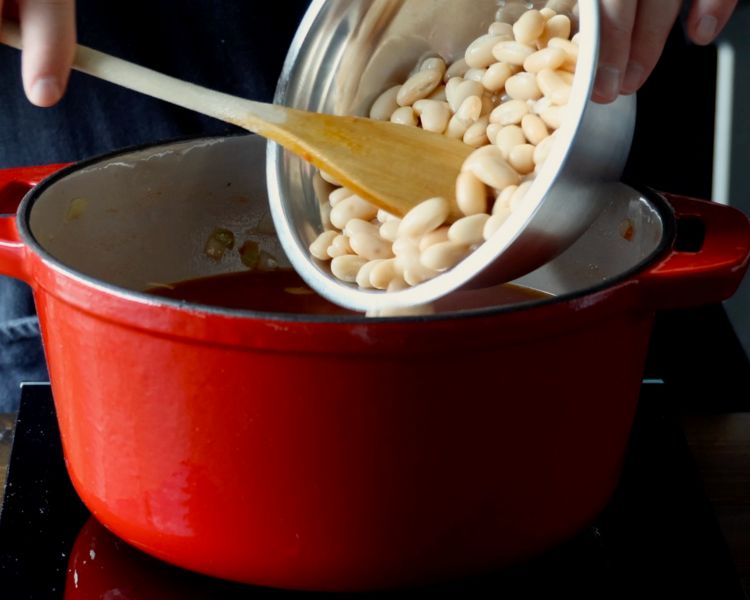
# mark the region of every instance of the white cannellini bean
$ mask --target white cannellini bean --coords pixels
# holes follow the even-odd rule
[[[482,108],[482,99],[478,96],[469,96],[463,101],[456,112],[456,116],[460,119],[465,121],[474,122],[478,120],[481,114]]]
[[[349,243],[349,238],[339,233],[332,241],[331,245],[327,248],[327,253],[330,258],[334,258],[339,256],[350,255],[354,253]]]
[[[391,116],[391,122],[402,125],[409,126],[417,126],[418,120],[415,111],[409,106],[398,108]]]
[[[395,259],[386,259],[378,262],[370,271],[370,283],[375,289],[386,290],[393,279],[399,275],[396,265]]]
[[[447,81],[445,85],[446,101],[450,101],[447,99],[454,97],[457,89],[460,84],[464,82],[463,77],[457,77],[453,77]]]
[[[485,223],[483,231],[483,236],[485,240],[489,240],[500,228],[507,220],[511,213],[506,207],[497,213],[493,213]]]
[[[457,112],[459,108],[466,98],[473,96],[481,97],[484,92],[484,88],[482,84],[478,82],[469,80],[464,80],[452,86],[450,80],[446,88],[446,94],[449,105],[454,112]]]
[[[540,14],[548,21],[549,19],[557,14],[556,11],[549,7],[546,7],[539,9]]]
[[[496,189],[503,189],[509,185],[519,184],[520,175],[506,162],[499,147],[493,145],[480,148],[471,153],[462,166],[462,171],[469,171],[485,184]]]
[[[342,232],[346,236],[350,238],[357,234],[364,233],[371,235],[378,235],[378,226],[368,221],[360,219],[351,219],[346,225]]]
[[[444,223],[448,216],[450,211],[450,206],[447,200],[443,198],[437,197],[423,201],[411,209],[404,217],[401,222],[399,229],[399,236],[419,237],[435,229]]]
[[[356,282],[360,288],[369,289],[373,288],[370,278],[372,270],[383,260],[381,259],[367,262],[357,271]]]
[[[462,58],[449,65],[444,75],[444,82],[448,82],[452,78],[463,78],[464,73],[470,68],[464,59]]]
[[[371,108],[369,115],[371,119],[386,121],[390,120],[391,116],[399,107],[396,99],[401,86],[397,85],[390,88],[385,91],[376,99]]]
[[[367,221],[371,220],[375,218],[378,210],[375,206],[358,196],[354,195],[341,201],[334,206],[331,212],[330,218],[333,225],[340,230],[343,230],[351,219],[361,219]]]
[[[521,43],[526,44],[533,44],[541,36],[544,31],[546,23],[546,19],[542,16],[538,10],[528,10],[513,24],[513,32],[516,40]]]
[[[309,247],[310,253],[316,258],[320,260],[328,260],[331,258],[327,251],[332,244],[334,239],[339,235],[337,231],[329,230],[320,234],[312,243]]]
[[[468,47],[465,53],[464,59],[469,68],[485,68],[495,62],[495,58],[493,55],[493,48],[497,43],[513,38],[506,34],[500,35],[485,34],[474,40]],[[463,76],[467,78],[465,73]]]
[[[465,79],[475,81],[481,83],[485,74],[487,70],[486,68],[479,69],[477,68],[472,68],[467,71],[464,76]]]
[[[567,71],[560,69],[554,72],[566,83],[572,86],[575,76],[574,72]]]
[[[490,115],[490,123],[498,123],[504,126],[522,123],[523,117],[529,113],[529,107],[526,101],[520,100],[511,100],[501,104],[494,109]]]
[[[549,48],[555,48],[563,50],[566,54],[567,59],[575,63],[577,62],[579,53],[579,47],[574,43],[566,38],[554,37],[549,40],[548,45]]]
[[[535,146],[528,144],[518,144],[510,151],[508,161],[511,166],[522,175],[530,174],[535,168],[533,157]]]
[[[477,148],[487,144],[488,140],[486,132],[489,121],[489,115],[478,118],[478,120],[467,129],[463,137],[463,141],[468,145]]]
[[[550,99],[552,103],[558,106],[562,106],[567,104],[569,100],[571,89],[571,85],[567,83],[565,79],[552,70],[548,69],[543,69],[537,75],[537,83],[544,96]]]
[[[428,280],[433,278],[438,275],[438,272],[424,266],[418,261],[415,262],[407,266],[404,270],[402,275],[406,283],[411,286],[415,286]]]
[[[539,89],[536,76],[532,73],[520,72],[510,77],[505,84],[505,91],[511,98],[521,100],[536,100],[542,97],[542,91]]]
[[[453,267],[465,257],[469,251],[468,246],[450,241],[435,244],[430,246],[423,251],[420,257],[421,264],[429,269],[436,271],[444,271]]]
[[[448,241],[448,236],[449,226],[442,226],[423,236],[419,239],[418,246],[420,251],[423,251],[430,246],[441,242]]]
[[[415,270],[415,267],[421,267],[421,263],[419,262],[420,254],[416,241],[410,240],[413,245],[409,247],[408,251],[402,251],[401,254],[396,256],[396,271],[402,274],[409,270]]]
[[[354,255],[341,255],[333,258],[330,266],[332,274],[341,281],[352,283],[356,282],[358,271],[368,262],[364,258]]]
[[[572,24],[569,18],[565,15],[554,15],[546,21],[544,30],[537,42],[544,46],[548,45],[550,40],[554,38],[569,39],[572,28]]]
[[[393,252],[397,259],[397,265],[400,261],[407,260],[413,260],[417,259],[419,255],[418,240],[411,237],[404,236],[398,238],[392,245]]]
[[[420,123],[425,130],[440,133],[444,132],[451,117],[451,111],[448,103],[435,100],[423,99],[416,102],[413,108],[420,118]]]
[[[485,224],[490,216],[485,213],[481,213],[464,217],[458,220],[451,225],[448,235],[450,241],[467,246],[471,246],[483,242],[483,232]]]
[[[555,130],[560,128],[564,119],[564,112],[566,107],[562,106],[555,106],[553,105],[540,114],[540,116],[546,125],[551,129]]]
[[[384,223],[391,220],[398,219],[400,218],[394,215],[383,209],[378,209],[376,216],[377,220],[381,223]]]
[[[392,243],[381,238],[377,231],[374,233],[365,232],[355,233],[349,240],[352,250],[358,255],[369,260],[382,259],[391,258],[393,256]]]
[[[442,101],[447,102],[446,89],[444,85],[440,85],[429,95],[427,99],[438,101]]]
[[[462,139],[472,124],[472,121],[460,118],[456,113],[450,120],[447,128],[444,133],[448,137],[456,139]]]
[[[511,24],[506,22],[496,21],[489,25],[488,32],[490,35],[503,36],[507,37],[509,39],[513,39],[513,28]]]
[[[483,87],[492,92],[497,92],[503,89],[508,78],[515,74],[515,70],[511,66],[506,63],[500,62],[496,62],[487,68],[484,74],[482,81]]]
[[[527,58],[536,51],[536,47],[531,46],[515,41],[501,41],[496,44],[492,50],[492,54],[497,61],[508,63],[508,64],[522,66]]]
[[[522,129],[517,125],[510,125],[502,128],[497,134],[495,144],[500,150],[503,158],[507,160],[515,147],[522,144],[525,144],[527,141]]]
[[[545,123],[538,115],[532,114],[528,114],[523,117],[521,124],[521,126],[525,136],[530,143],[536,146],[549,136],[549,132]]]
[[[386,288],[388,292],[392,292],[402,290],[408,288],[409,284],[405,280],[402,274],[397,274],[390,282]]]
[[[504,126],[498,123],[490,123],[487,128],[486,134],[491,144],[496,144],[496,138],[497,134]]]
[[[558,48],[566,53],[570,59],[578,60],[578,54],[580,51],[577,44],[565,37],[554,37],[549,40],[548,47],[551,48]]]
[[[381,238],[388,241],[393,242],[397,239],[398,235],[398,230],[400,223],[400,219],[394,219],[384,222],[379,229],[379,234]]]
[[[431,94],[442,81],[443,74],[435,70],[420,71],[411,76],[401,87],[396,98],[398,104],[403,107],[410,106],[419,99],[425,98]]]
[[[535,101],[530,101],[530,104],[532,104],[532,112],[539,115],[549,108],[554,105],[549,98],[543,97]]]
[[[512,185],[507,187],[497,196],[492,212],[493,215],[501,211],[510,211],[510,201],[518,187],[517,185]]]
[[[338,203],[345,199],[355,195],[353,192],[346,188],[342,187],[331,192],[328,197],[328,201],[331,207],[335,207]]]
[[[463,214],[467,216],[486,212],[487,208],[487,190],[485,184],[480,181],[471,171],[463,171],[458,176],[456,180],[456,203]]]
[[[529,56],[524,63],[524,70],[528,72],[537,73],[545,69],[555,70],[561,67],[565,62],[567,57],[564,51],[558,48],[544,48]]]
[[[428,71],[426,70],[436,71],[440,73],[440,79],[442,82],[442,79],[445,74],[447,67],[446,62],[440,57],[428,57],[421,63],[420,68],[421,71]]]

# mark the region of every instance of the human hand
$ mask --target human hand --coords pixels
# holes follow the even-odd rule
[[[682,6],[682,0],[601,0],[601,45],[599,65],[593,98],[597,102],[606,103],[615,100],[619,94],[633,94],[640,88],[651,73],[661,54],[671,29],[675,22]],[[711,43],[725,26],[737,4],[737,0],[692,0],[687,23],[687,33],[694,43],[704,45]]]
[[[43,107],[52,106],[60,100],[66,87],[75,51],[75,43],[76,37],[74,0],[18,0],[18,6],[10,5],[5,13],[16,13],[21,26],[23,50],[22,55],[22,76],[24,89],[28,98],[33,104]],[[0,0],[0,9],[4,1]]]

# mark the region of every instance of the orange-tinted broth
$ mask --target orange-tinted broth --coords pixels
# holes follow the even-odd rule
[[[352,315],[359,314],[329,302],[309,288],[294,270],[285,269],[266,271],[252,270],[194,279],[172,284],[150,288],[146,292],[153,295],[187,302],[223,308],[291,314],[342,315]],[[520,303],[549,298],[548,294],[519,286],[508,284],[498,288],[496,297],[493,297],[493,304],[500,306]]]

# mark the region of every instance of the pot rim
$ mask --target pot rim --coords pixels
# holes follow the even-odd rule
[[[226,317],[278,322],[305,323],[359,324],[424,322],[462,320],[469,318],[485,318],[506,314],[524,312],[542,306],[567,303],[614,288],[642,272],[669,249],[676,233],[674,212],[664,197],[650,187],[630,186],[649,202],[662,219],[663,231],[661,241],[650,254],[629,269],[603,282],[564,294],[517,304],[484,307],[434,314],[370,317],[361,314],[353,315],[324,315],[259,311],[216,307],[155,296],[143,291],[132,290],[85,274],[67,265],[45,250],[32,232],[30,226],[30,216],[36,201],[49,188],[66,177],[102,162],[144,150],[157,149],[184,143],[203,143],[252,134],[240,132],[223,135],[201,136],[184,136],[153,143],[132,145],[72,163],[48,176],[24,195],[16,213],[18,231],[22,241],[31,252],[41,258],[44,263],[62,275],[83,285],[114,296],[157,307],[163,306],[192,313],[204,313]],[[32,277],[32,284],[38,284],[38,279]]]

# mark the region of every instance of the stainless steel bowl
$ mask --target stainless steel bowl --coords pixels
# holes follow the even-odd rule
[[[311,257],[307,247],[323,229],[313,167],[272,143],[267,152],[267,173],[271,211],[282,245],[296,271],[320,294],[345,307],[377,313],[389,308],[425,304],[460,288],[492,285],[515,279],[543,265],[571,245],[589,227],[609,201],[604,187],[619,179],[630,149],[635,120],[635,96],[622,96],[612,104],[602,105],[591,102],[599,49],[599,8],[597,0],[564,1],[432,0],[314,0],[311,5],[290,48],[276,92],[275,102],[317,112],[364,115],[380,92],[403,81],[420,58],[434,52],[451,61],[461,57],[469,43],[484,32],[496,17],[512,23],[527,8],[549,6],[569,13],[579,31],[580,56],[566,118],[550,156],[535,181],[524,203],[492,238],[453,269],[419,286],[398,292],[362,290],[334,279],[326,265]]]

